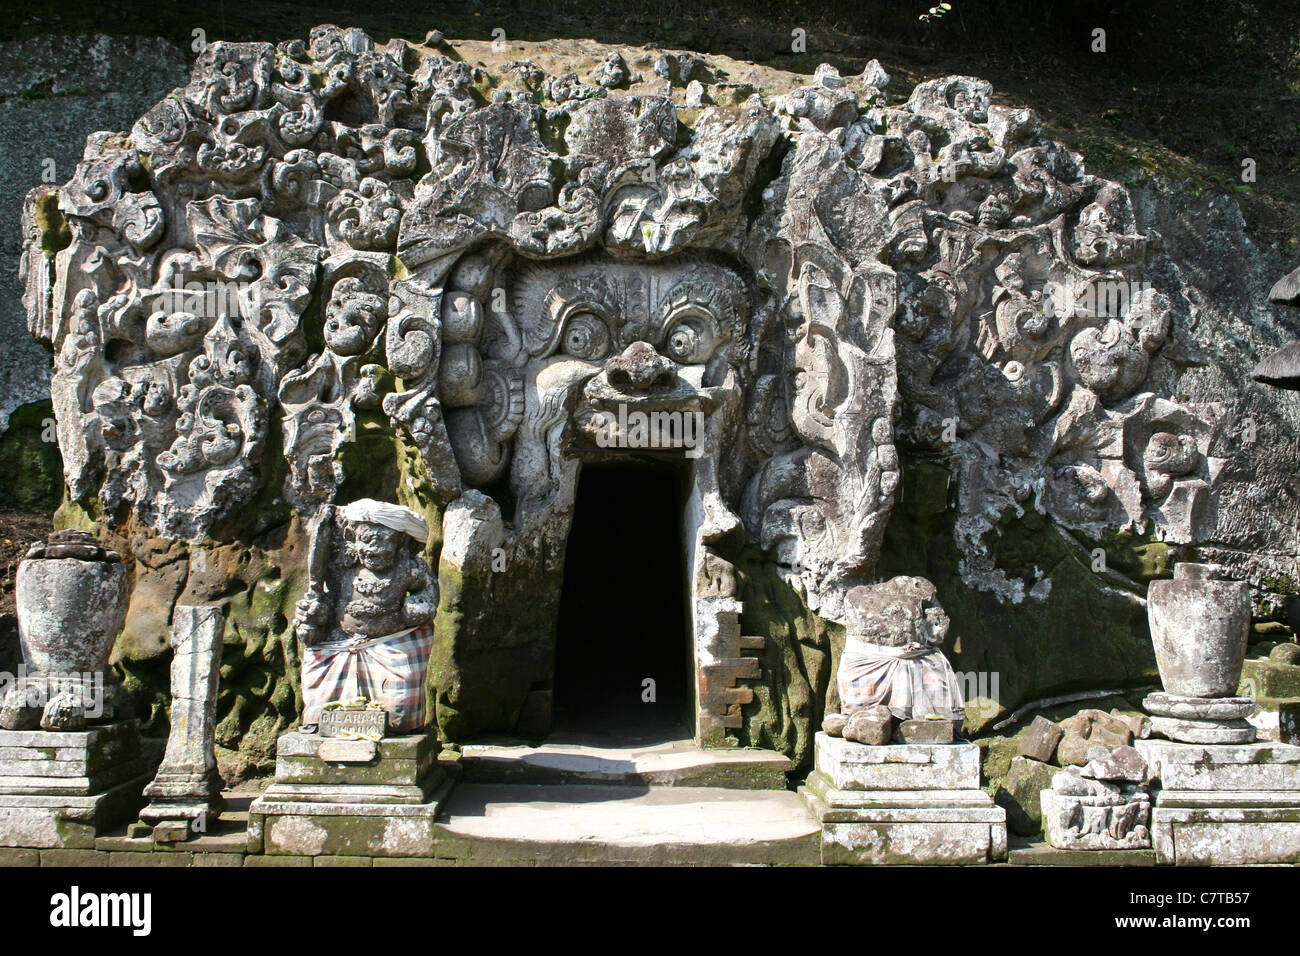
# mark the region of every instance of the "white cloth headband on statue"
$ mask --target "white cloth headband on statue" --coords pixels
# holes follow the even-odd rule
[[[423,544],[427,543],[429,531],[425,519],[412,509],[396,504],[370,499],[362,499],[337,508],[346,520],[356,522],[378,524],[406,534]]]

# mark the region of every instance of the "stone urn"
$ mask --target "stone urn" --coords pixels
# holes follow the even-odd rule
[[[1249,586],[1244,582],[1223,579],[1219,566],[1184,562],[1176,565],[1173,579],[1151,582],[1148,596],[1148,617],[1159,671],[1165,692],[1180,697],[1208,698],[1231,697],[1237,690],[1250,628],[1251,610]]]
[[[18,622],[23,656],[30,673],[42,675],[94,673],[104,671],[125,618],[128,601],[128,573],[118,553],[101,547],[92,535],[78,531],[62,531],[33,546],[18,567],[15,586]]]

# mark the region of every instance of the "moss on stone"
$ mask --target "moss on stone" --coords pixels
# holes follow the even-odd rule
[[[954,533],[955,510],[947,507],[952,476],[940,461],[905,453],[902,464],[903,492],[888,525],[879,569],[881,578],[910,573],[933,580],[952,623],[947,653],[967,686],[967,696],[991,699],[997,706],[968,714],[964,732],[975,735],[1019,705],[1054,694],[1104,688],[1121,688],[1158,681],[1142,592],[1117,586],[1118,575],[1093,573],[1090,544],[1058,532],[1047,517],[1034,511],[1006,514],[984,541],[995,566],[1009,577],[1023,580],[1027,592],[1040,579],[1050,580],[1050,592],[1041,600],[1028,596],[1018,603],[1004,603],[995,595],[965,583]],[[1141,537],[1116,535],[1105,543],[1108,567],[1126,569],[1138,584],[1165,571],[1167,556],[1157,542]]]
[[[0,505],[16,506],[31,511],[51,513],[59,506],[63,488],[62,462],[54,432],[54,418],[51,401],[43,401],[20,406],[11,413],[7,429],[0,436],[0,473],[6,477],[0,484]]]
[[[773,749],[790,758],[799,774],[812,768],[813,739],[828,708],[838,709],[838,696],[834,688],[834,676],[844,644],[843,628],[810,612],[797,592],[782,578],[778,565],[764,558],[759,547],[747,544],[736,563],[737,580],[744,609],[741,618],[741,633],[765,637],[765,648],[759,653],[763,673],[758,680],[745,682],[754,692],[754,701],[743,708],[744,724],[737,736],[743,745]]]

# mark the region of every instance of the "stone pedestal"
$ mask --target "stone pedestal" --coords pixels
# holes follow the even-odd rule
[[[821,733],[816,734],[815,769],[800,792],[822,826],[821,853],[823,864],[880,865],[982,864],[1007,857],[1006,812],[980,789],[979,749],[973,744],[899,744],[868,746]]]
[[[224,622],[223,609],[213,606],[179,606],[174,609],[171,641],[174,651],[171,667],[171,726],[163,761],[154,780],[144,790],[151,803],[139,814],[142,821],[154,828],[155,839],[162,841],[183,840],[192,832],[206,832],[222,808],[222,782],[217,772],[214,747],[218,679]]]
[[[1151,824],[1154,849],[1160,863],[1187,865],[1240,865],[1274,863],[1300,863],[1300,747],[1264,742],[1236,745],[1191,744],[1151,739],[1134,743],[1150,767],[1156,789]]]
[[[439,744],[431,733],[385,738],[379,741],[343,739],[298,731],[284,735],[278,740],[275,782],[250,806],[249,831],[251,841],[266,854],[306,856],[331,855],[412,857],[431,855],[436,840],[434,821],[453,783],[438,762]]]
[[[130,720],[79,731],[0,731],[0,847],[92,848],[97,833],[130,817],[139,809],[149,770],[141,751],[138,721]]]
[[[1159,692],[1148,695],[1143,701],[1143,708],[1151,715],[1152,733],[1177,742],[1197,744],[1246,744],[1256,740],[1255,728],[1246,720],[1255,711],[1255,700],[1249,697],[1198,698]]]

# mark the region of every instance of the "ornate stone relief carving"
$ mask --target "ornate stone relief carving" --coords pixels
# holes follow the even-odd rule
[[[730,675],[702,693],[718,726],[736,727],[744,697],[733,685],[757,666],[741,652],[738,601],[727,557],[742,539],[761,545],[815,612],[845,624],[848,591],[871,583],[900,480],[898,443],[946,457],[955,469],[965,579],[1008,600],[1046,596],[1051,582],[1011,581],[988,560],[980,540],[1005,511],[1038,508],[1070,530],[1155,529],[1171,542],[1199,543],[1214,535],[1214,491],[1223,456],[1223,410],[1173,398],[1171,371],[1198,360],[1186,331],[1195,307],[1175,288],[1156,288],[1143,278],[1160,238],[1140,234],[1125,190],[1084,172],[1079,157],[1043,137],[1034,112],[992,105],[987,82],[953,76],[921,83],[906,102],[887,106],[878,63],[852,83],[823,66],[810,86],[736,107],[711,105],[696,65],[664,59],[666,75],[700,83],[687,110],[667,96],[626,93],[627,63],[608,57],[590,77],[550,76],[529,61],[514,61],[489,83],[483,69],[396,41],[378,47],[362,31],[322,25],[305,42],[209,44],[190,81],[141,117],[129,135],[98,133],[56,203],[71,240],[49,257],[47,195],[28,200],[26,274],[31,331],[55,349],[54,399],[69,491],[77,501],[97,497],[110,524],[134,517],[162,536],[203,541],[267,478],[259,457],[276,426],[288,465],[283,494],[307,519],[335,500],[345,479],[340,449],[354,434],[357,410],[381,411],[419,452],[426,495],[444,509],[475,488],[492,502],[447,510],[444,534],[468,567],[482,547],[535,556],[563,546],[579,462],[651,447],[684,461],[691,488],[687,519],[691,579],[725,583],[693,590],[698,666]]]

